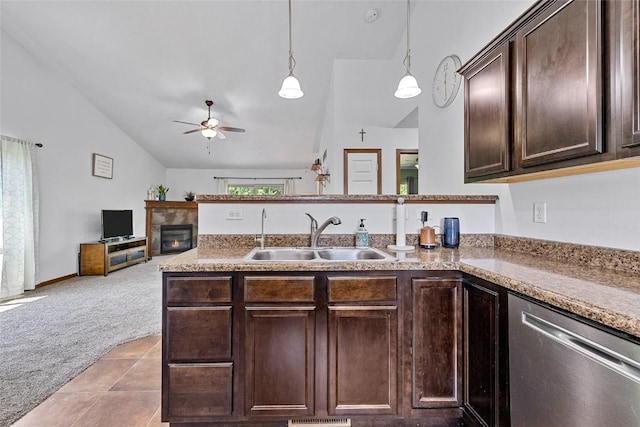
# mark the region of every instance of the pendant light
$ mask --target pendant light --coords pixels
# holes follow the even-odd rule
[[[415,77],[410,72],[410,60],[411,62],[410,50],[410,0],[407,0],[407,45],[406,54],[403,63],[406,70],[406,74],[400,81],[397,89],[394,94],[395,97],[400,98],[411,98],[420,94],[421,90]]]
[[[304,94],[297,79],[293,74],[293,70],[295,67],[296,62],[293,56],[292,45],[291,15],[291,0],[289,0],[289,71],[289,75],[284,80],[281,88],[278,94],[281,97],[287,99],[296,99],[301,98]]]

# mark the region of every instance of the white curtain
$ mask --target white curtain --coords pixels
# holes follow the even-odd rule
[[[294,179],[290,178],[289,178],[285,180],[284,185],[284,194],[287,195],[291,195],[295,194],[295,184]]]
[[[37,270],[37,255],[39,226],[39,203],[38,182],[35,151],[35,144],[6,136],[0,135],[1,148],[0,155],[0,250],[1,261],[0,298],[22,294],[26,290],[35,289]]]
[[[223,178],[217,178],[218,182],[218,194],[227,194],[228,192],[228,180]]]

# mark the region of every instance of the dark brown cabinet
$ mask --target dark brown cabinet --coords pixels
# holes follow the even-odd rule
[[[412,387],[412,408],[460,407],[462,399],[460,374],[462,365],[462,331],[461,316],[462,310],[461,281],[457,279],[439,278],[412,278],[412,364],[413,368]]]
[[[466,275],[463,287],[463,297],[464,361],[463,373],[464,405],[467,415],[482,426],[509,426],[508,389],[507,322],[507,293],[505,289],[494,284]]]
[[[520,28],[515,37],[516,55],[516,135],[515,144],[518,166],[526,167],[598,153],[602,151],[601,39],[601,1],[570,0],[556,2]]]
[[[465,80],[465,182],[514,182],[640,166],[640,7],[637,0],[592,1],[572,0],[540,0],[526,11],[491,42],[459,69]]]
[[[451,425],[462,421],[462,291],[460,274],[453,272],[378,271],[318,272],[300,272],[163,273],[163,374],[162,419],[176,425],[207,423],[213,425],[278,425],[288,419],[328,422],[349,417],[354,425],[405,425],[408,419],[427,425],[435,418]]]
[[[398,413],[398,378],[399,374],[398,361],[399,350],[398,327],[397,280],[395,276],[372,277],[366,276],[337,276],[328,278],[328,403],[330,415],[373,415]]]
[[[511,127],[510,43],[506,42],[483,59],[469,68],[465,73],[465,177],[480,177],[510,171]]]
[[[628,149],[627,155],[640,155],[640,1],[636,0],[619,1],[615,4],[618,20],[619,50],[615,50],[622,56],[615,63],[614,75],[621,76],[619,83],[620,84],[622,133],[621,138],[621,149]]]
[[[227,275],[216,277],[193,277],[187,276],[169,277],[165,276],[163,292],[164,305],[163,310],[163,390],[167,391],[162,398],[162,418],[175,421],[186,419],[208,419],[219,416],[231,416],[233,407],[233,393],[234,363],[232,347],[232,278]]]
[[[249,416],[278,416],[286,418],[314,415],[315,365],[315,344],[316,340],[315,323],[315,276],[252,276],[244,276],[245,319],[244,323],[245,337],[244,343],[245,365],[245,414]]]

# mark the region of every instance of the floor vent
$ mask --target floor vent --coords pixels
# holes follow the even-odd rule
[[[351,427],[351,420],[346,418],[299,418],[297,419],[292,419],[288,420],[288,427]]]

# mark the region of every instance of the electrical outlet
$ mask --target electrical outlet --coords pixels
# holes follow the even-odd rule
[[[546,223],[547,220],[546,215],[546,202],[535,202],[533,206],[533,222],[538,223]]]
[[[238,208],[234,209],[228,209],[226,219],[229,220],[242,220],[243,218],[243,210]]]

